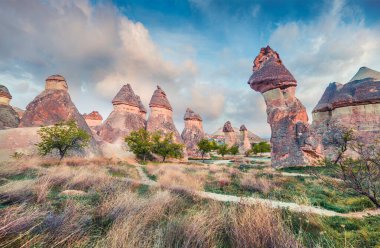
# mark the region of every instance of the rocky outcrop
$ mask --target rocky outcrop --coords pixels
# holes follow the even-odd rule
[[[31,102],[27,106],[20,123],[20,127],[36,127],[52,125],[61,122],[72,120],[76,122],[78,126],[90,134],[92,133],[83,116],[81,115],[72,101],[68,91],[68,86],[64,77],[60,75],[52,75],[46,79],[45,90],[40,94]],[[93,137],[90,142],[90,147],[86,150],[87,155],[98,154],[99,152],[96,141]]]
[[[375,71],[363,66],[347,84],[331,83],[327,88],[316,106],[313,110],[313,121],[312,126],[315,131],[315,136],[318,141],[318,149],[330,158],[334,158],[336,149],[333,148],[337,145],[336,135],[337,129],[345,128],[354,130],[357,137],[368,143],[374,143],[376,139],[380,138],[380,72]]]
[[[219,128],[218,127],[217,131],[216,131],[209,135],[209,139],[210,138],[217,140],[224,140],[223,126]],[[247,132],[248,138],[250,143],[258,143],[260,142],[265,140],[261,138],[257,135],[249,130]],[[236,134],[240,132],[240,128],[234,127],[233,128]]]
[[[14,128],[18,127],[19,123],[19,116],[18,114],[9,104],[12,97],[9,91],[5,86],[1,85],[0,86],[0,129]]]
[[[230,147],[238,143],[235,131],[233,129],[230,121],[228,121],[224,124],[223,128],[224,138],[225,145],[226,143],[228,147]]]
[[[87,114],[83,114],[83,116],[86,122],[89,127],[93,127],[100,126],[102,124],[103,118],[99,113],[98,111],[92,111],[91,113]]]
[[[244,126],[246,125],[241,125],[240,130],[239,128],[240,134],[240,138],[239,151],[242,155],[243,154],[247,151],[251,149],[251,145],[248,136],[248,129]]]
[[[25,110],[22,109],[14,106],[11,107],[15,110],[19,117],[21,119],[25,111]]]
[[[165,134],[169,133],[173,133],[173,137],[176,142],[183,142],[181,137],[174,124],[173,119],[173,113],[172,108],[166,96],[166,94],[158,85],[157,88],[154,92],[150,101],[149,106],[151,111],[147,123],[147,130],[150,132],[160,131]]]
[[[140,98],[137,94],[136,96],[137,100],[138,100],[139,106],[139,112],[141,116],[145,121],[146,119],[146,117],[147,111]]]
[[[271,158],[273,167],[282,167],[309,165],[321,157],[315,150],[310,137],[309,130],[308,118],[305,107],[302,104],[295,96],[295,92],[297,83],[292,75],[283,64],[278,53],[274,51],[268,46],[266,48],[262,48],[259,54],[254,60],[253,73],[248,82],[253,90],[260,92],[264,97],[267,107],[267,120],[271,127],[271,146],[272,144]]]
[[[202,157],[198,149],[197,145],[201,139],[203,139],[205,135],[202,124],[202,119],[199,114],[194,113],[190,108],[187,108],[186,111],[185,116],[184,114],[185,127],[181,135],[182,138],[185,144],[188,156],[194,158],[198,157]]]
[[[142,105],[129,84],[123,86],[117,94],[112,101],[113,106],[113,110],[106,120],[105,120],[98,133],[101,138],[105,141],[111,143],[118,143],[123,142],[124,138],[132,131],[136,131],[142,128],[145,128],[146,122],[141,113],[141,107]]]

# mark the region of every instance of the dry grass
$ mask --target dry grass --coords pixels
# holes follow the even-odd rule
[[[241,179],[241,185],[243,189],[258,191],[262,193],[267,194],[275,188],[275,184],[270,180],[266,178],[262,177],[258,178],[255,173],[247,173],[249,174],[244,174],[242,178]]]

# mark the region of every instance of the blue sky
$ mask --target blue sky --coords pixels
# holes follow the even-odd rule
[[[246,82],[251,74],[252,62],[261,48],[269,44],[278,51],[284,63],[298,81],[297,96],[307,108],[309,113],[318,101],[328,83],[335,81],[346,83],[362,65],[380,71],[380,14],[380,1],[374,0],[356,1],[352,0],[304,1],[263,0],[259,1],[183,0],[164,1],[152,0],[111,1],[83,0],[75,1],[31,0],[27,1],[0,1],[0,32],[4,34],[0,40],[0,82],[9,88],[13,96],[12,104],[23,109],[44,88],[44,79],[49,75],[59,73],[66,77],[73,100],[81,112],[99,110],[105,119],[112,109],[111,100],[124,83],[129,83],[147,106],[156,85],[161,85],[173,106],[175,123],[181,133],[183,126],[183,117],[186,107],[191,107],[203,117],[206,131],[212,132],[229,120],[237,127],[244,123],[251,131],[265,137],[271,136],[269,126],[266,122],[265,104],[261,95],[250,89]]]

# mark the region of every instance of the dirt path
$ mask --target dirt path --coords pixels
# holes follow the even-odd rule
[[[258,204],[264,204],[272,208],[286,208],[290,210],[295,212],[316,214],[326,216],[337,216],[351,218],[363,218],[372,215],[380,215],[380,209],[371,210],[367,210],[359,212],[345,213],[341,213],[312,206],[306,205],[301,205],[296,203],[273,200],[254,197],[241,197],[230,195],[219,194],[210,192],[200,191],[193,191],[194,194],[202,198],[209,199],[222,202],[234,202],[238,203],[251,205]],[[141,183],[151,186],[159,186],[159,183],[150,179],[143,170],[141,165],[137,164],[134,164],[141,178]]]

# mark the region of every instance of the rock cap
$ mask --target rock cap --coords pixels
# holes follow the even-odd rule
[[[9,91],[6,86],[2,85],[0,85],[0,97],[4,97],[10,99],[12,99],[12,97]]]
[[[377,81],[380,81],[380,72],[374,70],[367,67],[361,67],[351,80],[348,82],[350,82],[358,80],[366,79],[367,78],[371,78]]]
[[[149,106],[150,107],[156,107],[165,108],[172,111],[172,108],[166,96],[166,93],[159,87],[161,86],[157,86],[157,88],[154,92],[150,101]]]
[[[253,73],[250,78],[248,82],[253,90],[263,93],[270,90],[278,88],[282,89],[293,86],[298,84],[293,76],[282,63],[279,54],[268,46],[261,49],[259,55],[255,58],[253,68]]]
[[[46,80],[45,79],[46,84],[45,88],[48,89],[63,89],[67,90],[68,88],[68,86],[65,78],[62,76],[58,74],[57,74],[49,76]]]
[[[188,109],[187,107],[186,112],[184,116],[184,120],[195,120],[202,121],[202,119],[200,115],[196,113],[192,110],[189,107]]]
[[[230,121],[228,121],[224,124],[223,128],[223,132],[234,132],[234,130],[232,126]]]
[[[87,120],[103,120],[103,118],[98,111],[92,111],[91,113],[87,114],[83,114],[83,117]]]
[[[141,98],[137,95],[136,94],[136,98],[138,102],[139,106],[139,108],[140,112],[145,113],[147,113],[147,111],[141,100]]]
[[[128,84],[123,86],[114,98],[113,97],[112,104],[115,105],[124,104],[132,106],[139,107],[139,103],[135,94],[130,84]]]
[[[243,125],[245,124],[241,125],[239,131],[247,131],[247,129],[245,125]]]

